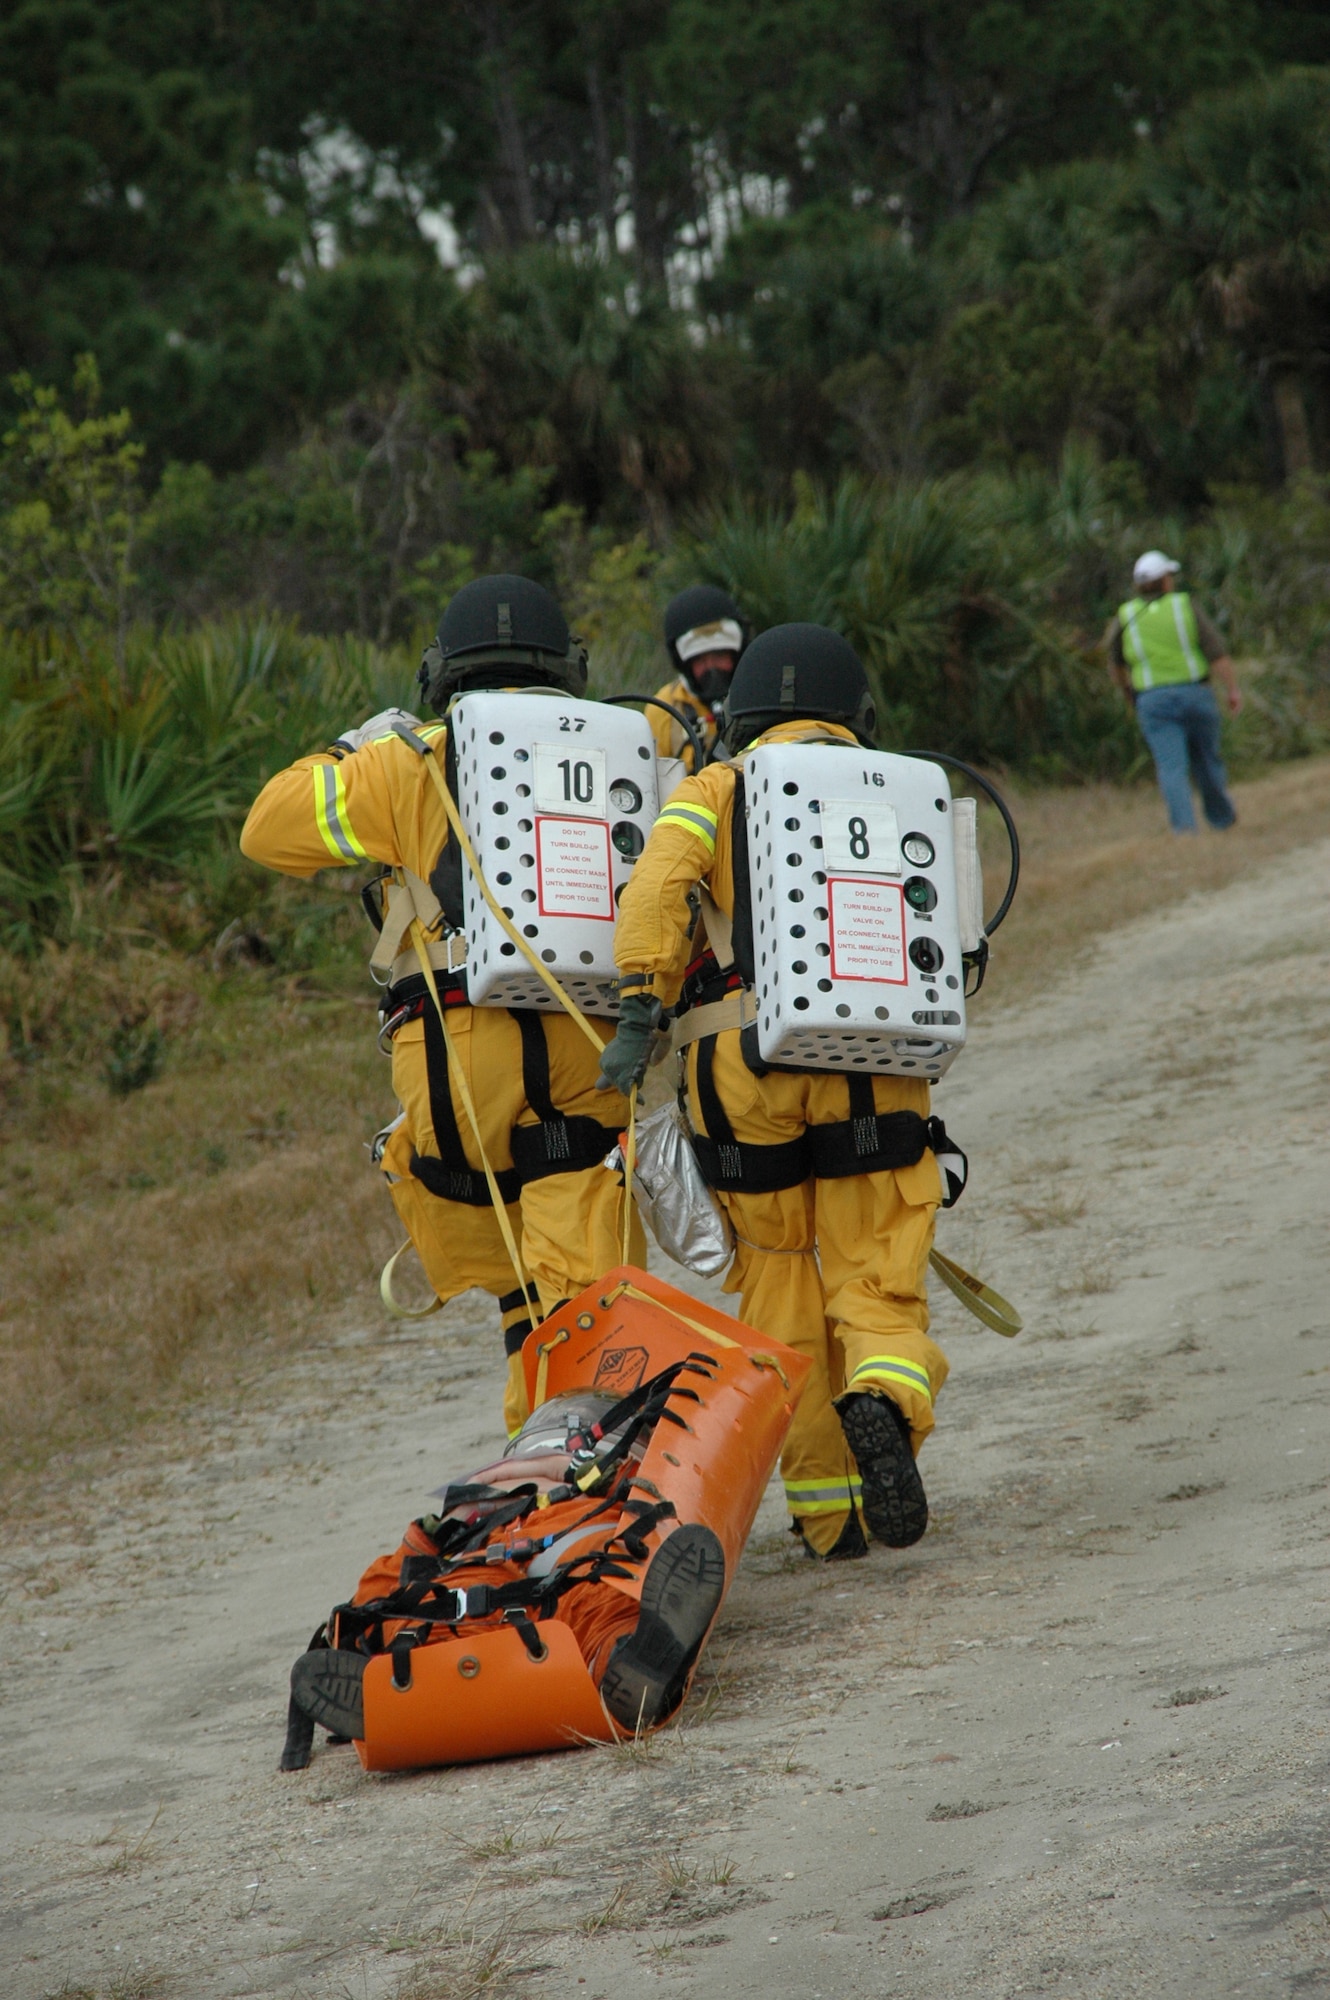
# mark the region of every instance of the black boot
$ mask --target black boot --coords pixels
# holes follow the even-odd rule
[[[343,1649],[321,1649],[301,1654],[293,1666],[291,1677],[291,1695],[293,1706],[339,1738],[364,1739],[363,1680],[366,1660],[362,1655]]]
[[[725,1590],[724,1550],[714,1532],[702,1524],[679,1526],[653,1554],[644,1578],[637,1628],[616,1643],[599,1690],[609,1714],[624,1728],[635,1732],[663,1722],[680,1704],[689,1672],[699,1653]]]
[[[850,1394],[837,1408],[843,1431],[857,1463],[862,1482],[863,1511],[872,1536],[891,1548],[905,1548],[921,1539],[928,1523],[928,1502],[911,1448],[908,1422],[896,1405],[886,1398],[866,1393]]]
[[[824,1553],[817,1550],[808,1540],[799,1524],[795,1524],[806,1556],[815,1561],[826,1563],[854,1560],[866,1557],[868,1553],[868,1545],[856,1512],[851,1511],[844,1524],[840,1534],[830,1550]]]

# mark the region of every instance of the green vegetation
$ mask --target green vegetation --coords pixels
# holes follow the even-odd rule
[[[872,671],[888,741],[949,749],[1039,781],[1122,780],[1141,769],[1140,741],[1106,682],[1096,642],[1143,545],[1178,552],[1238,656],[1250,699],[1228,745],[1239,767],[1315,749],[1327,739],[1330,383],[1321,332],[1330,298],[1330,31],[1322,9],[1234,0],[997,5],[735,0],[453,0],[425,13],[398,0],[323,0],[315,10],[196,9],[165,0],[13,0],[0,23],[0,995],[11,1083],[57,1047],[94,1061],[111,1092],[130,1093],[157,1073],[184,954],[193,992],[246,966],[278,981],[303,971],[339,991],[353,963],[354,882],[277,883],[235,853],[238,822],[267,773],[385,703],[409,700],[420,638],[456,586],[491,567],[523,568],[561,593],[604,689],[653,688],[663,672],[654,627],[668,590],[701,575],[730,585],[756,623],[811,616],[845,629]]]

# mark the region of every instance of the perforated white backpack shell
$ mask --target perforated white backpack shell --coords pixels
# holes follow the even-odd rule
[[[753,918],[759,1053],[764,1061],[805,1069],[854,1070],[935,1078],[945,1073],[967,1037],[962,943],[973,946],[978,895],[972,809],[967,801],[953,802],[942,767],[919,759],[826,744],[770,744],[754,750],[743,760]],[[963,882],[957,885],[957,805],[961,806]]]
[[[458,807],[482,870],[497,900],[543,962],[585,1012],[608,1017],[617,1013],[613,940],[618,902],[658,811],[655,745],[647,721],[635,711],[542,692],[478,692],[462,696],[447,717],[456,759]],[[473,1006],[557,1009],[558,1003],[499,925],[466,867],[464,881],[468,995]]]

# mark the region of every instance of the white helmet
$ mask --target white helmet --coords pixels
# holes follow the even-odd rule
[[[575,1448],[573,1440],[577,1433],[588,1431],[614,1407],[617,1398],[589,1390],[567,1392],[548,1400],[535,1411],[507,1445],[503,1454],[504,1458],[525,1458],[566,1451],[570,1456]]]

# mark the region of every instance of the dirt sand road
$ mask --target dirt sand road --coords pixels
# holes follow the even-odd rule
[[[398,1779],[365,1779],[349,1749],[322,1750],[306,1774],[278,1776],[286,1669],[318,1618],[441,1480],[491,1444],[497,1369],[484,1319],[460,1313],[403,1336],[347,1335],[273,1380],[262,1409],[200,1421],[183,1453],[159,1442],[61,1488],[46,1519],[5,1547],[2,1992],[18,2000],[55,1991],[456,2000],[483,1993],[860,1997],[1330,1995],[1330,1742],[1327,1703],[1330,1333],[1325,1257],[1330,849],[1318,845],[1244,883],[1113,936],[1095,965],[1036,1004],[984,1020],[940,1107],[976,1162],[971,1191],[940,1240],[1025,1306],[1029,1332],[1013,1345],[973,1332],[944,1293],[937,1316],[954,1368],[926,1464],[935,1525],[917,1550],[821,1571],[791,1556],[772,1491],[688,1715],[643,1756],[616,1750]]]

